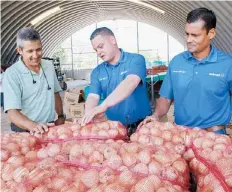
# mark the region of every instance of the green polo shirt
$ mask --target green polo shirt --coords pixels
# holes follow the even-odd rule
[[[61,91],[61,88],[58,81],[53,64],[49,61],[45,60],[41,60],[42,67],[39,74],[29,70],[24,64],[20,58],[16,63],[6,70],[3,82],[4,92],[4,111],[6,112],[11,109],[20,109],[22,113],[26,116],[31,120],[37,122],[49,122],[55,120],[55,97],[54,93]],[[33,83],[33,77],[36,82],[37,83]],[[48,84],[51,89],[48,91]],[[48,82],[46,82],[46,77]]]

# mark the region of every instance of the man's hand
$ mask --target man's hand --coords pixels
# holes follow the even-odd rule
[[[29,129],[30,133],[30,134],[34,135],[35,133],[39,134],[43,134],[44,132],[48,132],[48,127],[52,125],[48,123],[35,123],[34,126],[33,126]]]
[[[55,125],[61,125],[65,123],[65,118],[59,118],[55,121]]]
[[[102,104],[94,108],[89,110],[84,116],[81,120],[81,125],[83,126],[92,121],[93,118],[98,115],[104,113],[107,109],[108,108],[104,105]]]
[[[157,121],[159,121],[159,118],[155,115],[151,115],[153,116],[148,116],[139,124],[138,129],[142,126],[150,122]]]

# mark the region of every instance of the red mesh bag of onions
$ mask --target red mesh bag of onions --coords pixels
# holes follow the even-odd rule
[[[164,146],[172,150],[181,155],[185,152],[186,149],[185,144],[185,140],[187,129],[187,128],[173,124],[174,123],[166,122],[166,123],[155,121],[156,122],[151,122],[143,126],[136,130],[136,132],[130,136],[130,140],[134,142],[138,142],[142,144],[144,144],[156,146]]]
[[[62,125],[49,128],[49,131],[42,135],[36,136],[40,137],[42,142],[60,142],[76,140],[97,139],[101,140],[112,139],[116,140],[119,139],[125,139],[127,136],[127,132],[125,126],[123,126],[120,122],[114,121],[104,121],[106,122],[92,123],[91,123],[85,126],[80,126],[79,124],[75,124],[69,123]]]
[[[225,135],[221,135],[212,133],[207,133],[203,136],[199,136],[198,138],[194,139],[193,143],[192,148],[187,151],[185,155],[185,158],[190,161],[189,165],[193,172],[197,176],[198,190],[201,191],[220,191],[227,192],[232,191],[232,142],[231,138]]]
[[[172,182],[176,182],[179,186],[188,187],[189,181],[189,172],[187,164],[183,158],[179,155],[171,151],[164,147],[149,147],[145,145],[137,143],[128,143],[124,141],[120,140],[115,141],[111,139],[105,141],[99,140],[77,141],[73,141],[62,143],[47,144],[47,147],[38,152],[38,158],[49,157],[53,157],[58,160],[69,165],[87,168],[99,169],[106,168],[110,168],[116,171],[123,171],[125,168],[139,175],[146,176],[154,174],[161,178]]]

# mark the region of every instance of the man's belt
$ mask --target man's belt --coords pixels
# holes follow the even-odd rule
[[[219,126],[215,126],[208,128],[205,129],[206,131],[213,132],[220,130],[225,129],[225,126],[221,126],[223,125]]]

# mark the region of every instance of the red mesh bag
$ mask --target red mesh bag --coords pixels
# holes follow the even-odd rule
[[[68,165],[80,167],[87,169],[87,168],[100,169],[108,167],[116,171],[122,171],[126,169],[130,170],[131,172],[135,173],[144,177],[149,175],[154,174],[158,176],[163,179],[169,180],[173,182],[177,182],[178,185],[188,187],[189,180],[189,176],[188,167],[184,159],[181,158],[181,156],[171,151],[164,147],[160,147],[148,146],[142,144],[136,143],[128,143],[121,140],[114,141],[114,140],[99,141],[91,140],[86,141],[74,141],[62,143],[49,144],[45,150],[50,150],[47,148],[55,146],[59,148],[60,153],[56,155],[56,159]]]
[[[119,122],[115,121],[104,121],[106,122],[92,123],[91,123],[85,126],[80,126],[79,124],[75,124],[69,123],[62,125],[49,128],[48,132],[41,136],[41,141],[44,142],[60,142],[76,140],[96,139],[100,140],[113,139],[117,140],[118,139],[125,139],[127,136],[126,128]]]
[[[138,142],[142,144],[144,144],[156,146],[164,146],[175,151],[177,153],[181,155],[185,152],[186,148],[185,145],[185,141],[186,133],[187,129],[183,127],[175,125],[175,124],[168,122],[165,123],[156,121],[155,122],[151,122],[143,126],[136,130],[136,133],[132,134],[130,138],[130,140],[134,142]]]

